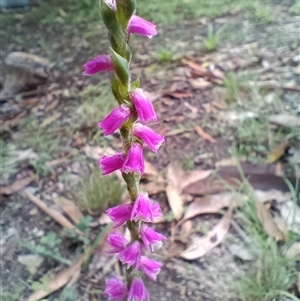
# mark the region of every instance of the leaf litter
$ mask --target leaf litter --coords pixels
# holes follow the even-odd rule
[[[225,237],[229,230],[230,226],[230,221],[232,217],[232,209],[229,209],[224,215],[220,221],[208,234],[203,237],[197,237],[192,239],[192,242],[188,248],[183,251],[179,256],[187,260],[193,260],[199,258],[203,256],[210,251],[215,247],[220,244]]]

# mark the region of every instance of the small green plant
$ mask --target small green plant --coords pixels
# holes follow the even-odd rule
[[[260,22],[265,23],[271,23],[273,20],[272,15],[273,17],[273,14],[269,5],[263,4],[259,2],[255,2],[252,4],[252,8],[255,18],[259,20]]]
[[[16,167],[17,163],[15,159],[12,155],[12,151],[16,148],[11,144],[6,143],[4,140],[0,139],[0,160],[1,172],[0,179],[4,181],[8,179],[10,175],[16,172],[17,168]]]
[[[300,15],[300,0],[297,0],[294,4],[290,9],[290,13],[291,12],[297,15]]]
[[[217,49],[218,46],[221,38],[221,35],[224,29],[224,26],[219,29],[215,32],[212,24],[209,24],[207,28],[207,34],[206,39],[205,37],[203,41],[204,45],[204,50],[208,52],[211,52]]]
[[[40,239],[40,243],[36,245],[26,242],[19,242],[20,245],[25,248],[31,251],[53,259],[64,264],[68,265],[72,264],[70,263],[72,262],[62,256],[59,249],[62,240],[58,237],[56,233],[52,232],[49,232],[48,234],[44,236]]]
[[[292,287],[296,280],[297,275],[295,267],[295,260],[284,256],[279,249],[274,241],[268,240],[261,252],[260,258],[254,266],[250,270],[247,276],[241,279],[239,290],[239,296],[242,301],[258,301],[281,300],[280,297],[289,296],[288,289]]]
[[[82,243],[84,247],[90,244],[90,240],[89,236],[90,232],[90,225],[93,219],[91,216],[86,216],[82,218],[81,218],[78,224],[72,229],[64,229],[63,232],[64,237],[70,238],[73,242],[78,243],[76,242]]]
[[[286,257],[284,251],[291,243],[289,234],[288,241],[280,245],[266,234],[264,227],[257,214],[257,208],[255,203],[256,197],[251,186],[245,177],[240,166],[238,165],[243,183],[240,189],[248,199],[244,200],[243,205],[238,211],[236,216],[243,225],[247,235],[245,239],[247,243],[247,248],[253,255],[256,260],[256,264],[249,265],[248,268],[236,287],[237,299],[244,301],[259,301],[282,300],[281,297],[287,297],[287,300],[299,300],[287,291],[295,284],[297,278],[296,263],[296,258]],[[290,186],[291,194],[295,191],[291,184]]]
[[[77,109],[77,113],[80,114],[81,119],[83,117],[85,122],[92,123],[97,122],[107,115],[114,107],[114,99],[108,81],[105,80],[96,85],[90,85],[85,88],[83,92],[80,93],[80,95],[84,101],[82,105]]]
[[[183,169],[188,170],[194,170],[195,168],[195,164],[194,160],[193,160],[189,158],[185,157],[182,162],[182,165]]]
[[[119,203],[121,197],[124,191],[124,189],[119,180],[114,176],[102,177],[101,172],[98,166],[93,168],[89,174],[84,176],[83,178],[74,189],[73,196],[74,199],[82,211],[86,211],[90,214],[96,214],[102,211],[109,206],[113,206]]]
[[[174,57],[174,53],[173,50],[161,47],[160,47],[156,50],[155,57],[156,59],[161,62],[168,62],[172,61]]]
[[[41,238],[40,243],[46,246],[48,246],[52,248],[52,250],[58,250],[58,246],[59,246],[61,242],[61,238],[59,238],[55,232],[49,232],[49,233]]]
[[[51,160],[52,159],[50,155],[51,154],[49,154],[45,152],[41,152],[39,155],[38,159],[31,159],[29,162],[32,166],[39,177],[45,177],[49,175],[51,171],[51,168],[46,165],[46,162]]]
[[[268,123],[266,119],[262,117],[263,118],[248,118],[240,122],[237,128],[237,130],[234,143],[230,152],[240,157],[245,157],[252,160],[252,161],[256,161],[260,158],[265,158],[267,153],[268,133]]]

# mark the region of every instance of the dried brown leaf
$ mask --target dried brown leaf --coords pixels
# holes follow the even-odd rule
[[[179,220],[181,217],[183,213],[183,201],[180,195],[180,184],[179,184],[182,179],[182,177],[181,177],[184,173],[179,162],[175,162],[177,163],[173,163],[168,166],[167,175],[168,184],[165,190],[167,195],[168,201],[171,209],[174,215],[175,219]]]
[[[165,191],[166,184],[161,182],[156,182],[152,181],[154,182],[145,183],[141,183],[140,185],[143,190],[147,191],[149,195],[153,195],[158,193],[161,192]]]
[[[180,187],[180,191],[184,190],[189,185],[198,181],[201,181],[207,178],[212,174],[213,170],[195,170],[193,171],[184,173],[182,178]]]
[[[275,162],[285,155],[285,151],[286,151],[289,145],[288,141],[283,143],[277,146],[273,149],[272,149],[268,155],[267,163],[273,163]]]
[[[271,212],[264,206],[264,204],[257,200],[255,202],[257,214],[259,219],[263,226],[266,233],[270,236],[274,238],[278,241],[286,241],[286,234],[280,229],[281,227],[276,224],[275,221],[272,216]]]
[[[37,301],[49,295],[63,287],[75,276],[73,275],[78,275],[78,271],[80,271],[82,265],[86,258],[86,254],[82,254],[79,258],[72,263],[69,267],[58,274],[50,281],[49,285],[49,289],[46,291],[42,290],[34,292],[27,300],[28,301]]]
[[[188,207],[183,218],[183,220],[187,220],[201,214],[212,213],[218,213],[222,208],[229,207],[231,204],[233,207],[233,202],[237,203],[236,202],[233,198],[235,196],[231,193],[224,193],[222,194],[210,195],[200,198],[196,198]]]
[[[220,244],[220,243],[225,237],[230,227],[230,222],[232,215],[232,209],[229,209],[220,221],[206,236],[194,238],[191,245],[184,251],[179,255],[183,258],[187,260],[191,260],[196,259],[203,256],[215,247]]]
[[[212,143],[216,143],[216,140],[210,135],[203,130],[200,126],[196,126],[195,129],[199,136],[201,136],[203,139],[208,141]]]
[[[26,194],[28,197],[30,201],[31,201],[41,209],[47,214],[51,217],[62,226],[66,228],[70,229],[74,228],[74,225],[66,218],[59,212],[51,208],[47,207],[47,205],[41,200],[40,199],[29,192],[27,190]]]
[[[0,194],[3,195],[10,195],[17,192],[21,190],[31,183],[34,179],[33,180],[32,176],[28,176],[26,177],[21,179],[17,179],[15,182],[8,186],[2,187],[0,187]]]
[[[183,201],[180,195],[176,189],[172,186],[168,185],[165,190],[166,192],[169,204],[172,211],[176,220],[178,220],[182,217],[183,213]]]
[[[59,198],[54,199],[54,201],[58,206],[62,208],[65,213],[69,215],[72,220],[73,220],[77,225],[82,217],[83,219],[83,214],[74,202],[63,197],[59,197]]]

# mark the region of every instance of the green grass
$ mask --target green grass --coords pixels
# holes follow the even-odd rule
[[[106,80],[102,80],[98,85],[90,85],[85,88],[80,94],[83,100],[83,104],[77,109],[77,112],[84,121],[90,124],[96,122],[100,121],[104,117],[115,107],[115,100],[111,91],[110,83]]]
[[[297,278],[296,259],[285,256],[285,251],[298,237],[290,233],[287,237],[287,241],[279,244],[265,233],[264,228],[258,217],[255,202],[254,192],[241,170],[241,175],[244,180],[241,190],[244,194],[248,196],[242,207],[238,210],[236,217],[242,223],[247,235],[247,250],[253,254],[256,262],[249,264],[244,275],[236,286],[237,299],[243,301],[259,301],[282,300],[281,297],[291,297],[285,300],[299,300],[287,291],[295,284]],[[290,187],[292,196],[295,191],[294,187]]]
[[[7,180],[9,176],[17,171],[17,163],[14,157],[11,153],[11,152],[15,150],[15,149],[14,145],[10,144],[9,144],[5,141],[1,139],[0,140],[0,158],[1,174],[0,179],[3,180]]]
[[[246,0],[183,0],[176,0],[168,1],[154,0],[150,1],[146,0],[137,0],[137,14],[149,20],[162,25],[173,24],[180,20],[206,16],[211,17],[215,17],[220,16],[231,11],[238,6],[252,10],[257,17],[262,20],[269,20],[269,6],[260,4],[262,2],[255,2],[259,8],[258,8]],[[98,0],[63,0],[50,0],[52,1],[41,0],[38,6],[32,8],[29,12],[25,13],[22,22],[29,23],[35,26],[38,22],[42,25],[56,24],[58,26],[65,24],[75,25],[79,27],[86,27],[86,25],[94,22],[100,20],[99,4]],[[13,23],[17,20],[12,16],[3,15],[2,24]]]
[[[296,15],[300,15],[300,0],[296,0],[294,4],[290,9],[290,12],[294,13]]]
[[[207,34],[206,39],[205,37],[203,41],[204,45],[204,50],[208,52],[211,52],[216,50],[220,42],[222,33],[225,27],[224,26],[215,31],[214,30],[213,26],[210,24],[209,23],[207,30]]]
[[[173,49],[169,49],[162,47],[158,47],[156,51],[154,55],[154,56],[159,62],[166,63],[172,61],[174,59],[175,51],[171,50]]]
[[[85,175],[74,189],[72,194],[75,201],[77,203],[81,210],[87,212],[91,214],[96,214],[101,212],[109,206],[114,206],[120,202],[124,189],[119,180],[114,176],[102,176],[101,173],[100,168],[97,166],[92,169],[90,173]]]

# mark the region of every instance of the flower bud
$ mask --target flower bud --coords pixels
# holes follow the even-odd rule
[[[105,136],[113,134],[116,130],[120,128],[125,121],[129,118],[131,113],[129,108],[125,105],[123,104],[114,109],[111,113],[104,118],[103,121],[98,124],[99,127],[102,128]]]
[[[124,163],[122,167],[122,172],[127,173],[135,172],[141,175],[144,173],[144,159],[142,146],[138,143],[134,143],[129,150],[125,159]]]
[[[134,278],[131,284],[129,292],[127,301],[150,301],[150,297],[148,292],[141,278]]]
[[[108,296],[110,300],[119,301],[123,301],[124,299],[128,294],[127,288],[123,281],[122,281],[120,277],[116,276],[117,277],[110,278],[106,283],[106,288],[104,292],[104,294]]]
[[[153,152],[157,152],[159,148],[165,140],[163,136],[157,133],[149,127],[146,126],[139,123],[134,126],[134,135],[140,139],[145,142],[145,143]]]
[[[99,165],[100,165],[102,171],[102,175],[106,175],[111,173],[117,170],[122,168],[124,161],[124,154],[122,153],[116,153],[115,155],[109,156],[104,155],[99,161]]]
[[[144,36],[148,36],[146,37],[151,38],[156,35],[157,35],[156,25],[136,15],[133,15],[130,20],[128,26],[128,33],[133,34],[138,34]]]
[[[138,116],[142,123],[145,123],[151,121],[156,121],[157,119],[156,113],[150,100],[146,95],[142,89],[138,88],[131,93],[131,98],[135,106]]]
[[[86,75],[91,75],[99,72],[106,71],[110,71],[114,70],[114,66],[110,55],[99,55],[84,65]]]

